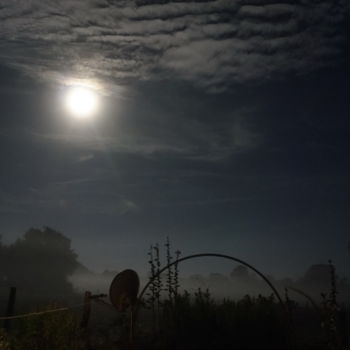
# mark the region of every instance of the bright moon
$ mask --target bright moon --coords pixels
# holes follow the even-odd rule
[[[68,90],[65,101],[65,104],[69,112],[74,116],[78,118],[82,118],[82,119],[90,117],[96,112],[98,104],[98,97],[96,93],[92,90],[84,87],[73,87]]]

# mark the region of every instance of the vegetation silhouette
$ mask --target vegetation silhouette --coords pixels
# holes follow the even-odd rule
[[[42,229],[32,228],[27,231],[24,236],[16,240],[12,245],[0,245],[0,278],[3,286],[14,286],[25,291],[26,296],[32,294],[40,295],[55,296],[73,293],[73,288],[67,277],[72,274],[78,266],[77,255],[72,249],[70,239],[65,236],[61,233],[49,227],[45,227]]]
[[[253,349],[265,347],[271,349],[286,349],[292,345],[295,350],[328,349],[341,350],[348,349],[348,337],[349,325],[346,318],[349,311],[338,299],[339,287],[345,283],[338,279],[333,264],[312,266],[301,279],[291,284],[288,279],[276,280],[267,275],[264,279],[256,269],[241,260],[223,254],[203,254],[181,257],[178,251],[171,255],[169,238],[165,245],[165,266],[162,265],[159,245],[152,246],[149,255],[150,279],[138,296],[140,316],[135,324],[137,334],[132,345],[134,349],[202,349],[224,348]],[[82,311],[79,304],[68,308],[62,313],[48,313],[16,320],[10,331],[0,329],[0,350],[20,350],[24,349],[49,350],[67,349],[84,350],[91,349],[100,350],[129,348],[133,322],[132,305],[118,313],[107,303],[99,303],[91,297],[93,316],[85,330],[81,326]],[[73,288],[66,278],[76,270],[80,270],[93,278],[94,274],[77,262],[77,254],[72,250],[70,240],[61,233],[46,227],[42,229],[30,229],[19,239],[11,245],[3,245],[0,240],[0,282],[7,287],[15,285],[27,295],[40,293],[50,298],[51,305],[45,307],[49,310],[62,305],[55,304],[57,295],[71,293]],[[231,293],[230,286],[246,285],[250,287],[265,284],[275,295],[246,295],[236,299],[217,298],[204,286],[189,293],[182,284],[185,279],[179,278],[179,262],[202,257],[217,257],[235,261],[239,265],[233,269],[229,276],[219,273],[212,273],[207,277],[194,274],[194,280],[204,284],[211,282],[225,287]],[[282,301],[281,287],[286,287],[304,297],[302,305],[289,297],[287,288]],[[311,290],[315,288],[321,297],[321,301],[308,296],[307,287]],[[292,334],[281,303],[285,305],[294,327]],[[111,282],[115,273],[105,272],[105,276]],[[66,298],[62,306],[68,306]],[[313,303],[313,309],[307,302]],[[44,309],[40,305],[38,311]]]

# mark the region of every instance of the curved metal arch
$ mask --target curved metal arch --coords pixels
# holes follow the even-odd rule
[[[289,313],[280,295],[275,287],[265,275],[253,266],[246,262],[238,258],[231,256],[223,254],[211,253],[201,253],[199,254],[195,254],[180,258],[180,259],[176,260],[162,268],[152,277],[151,277],[142,290],[139,295],[136,303],[133,310],[133,319],[132,324],[134,325],[136,323],[137,315],[140,303],[145,293],[148,288],[164,271],[168,269],[172,266],[181,262],[192,259],[196,258],[207,257],[213,257],[226,259],[237,262],[247,267],[253,271],[261,277],[271,289],[289,318]]]
[[[285,288],[291,290],[300,295],[301,295],[310,302],[313,308],[318,314],[320,317],[321,312],[320,308],[318,306],[311,296],[308,294],[297,288],[290,286]]]

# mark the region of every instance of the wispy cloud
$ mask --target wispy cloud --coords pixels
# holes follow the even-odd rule
[[[215,127],[210,123],[194,119],[188,120],[181,127],[180,131],[176,125],[176,118],[168,118],[168,125],[164,129],[155,127],[148,131],[132,132],[127,133],[119,130],[112,136],[105,135],[101,136],[79,133],[75,134],[59,133],[46,133],[30,132],[30,135],[38,141],[62,144],[68,144],[85,153],[78,158],[78,162],[85,162],[93,160],[96,153],[123,154],[131,154],[146,157],[154,157],[160,155],[164,155],[189,159],[213,162],[225,160],[237,153],[253,150],[263,142],[263,136],[253,128],[245,119],[239,116],[233,116],[229,120],[215,121]]]
[[[212,91],[224,90],[236,81],[243,82],[266,79],[277,74],[281,75],[293,71],[301,73],[335,62],[348,40],[347,34],[342,29],[349,17],[349,2],[342,0],[323,0],[316,2],[310,0],[269,2],[251,0],[247,2],[226,0],[190,2],[164,2],[160,4],[149,1],[121,1],[115,2],[104,0],[74,1],[8,0],[2,0],[0,12],[0,62],[10,64],[27,73],[45,79],[61,80],[68,75],[94,78],[111,85],[121,85],[130,79],[181,78]]]
[[[85,154],[78,157],[78,162],[83,163],[81,162],[86,162],[95,158],[94,154],[90,153],[91,154]]]
[[[29,188],[25,191],[23,190],[19,193],[11,193],[11,191],[1,191],[0,209],[0,213],[7,213],[28,214],[34,212],[46,212],[55,211],[66,213],[85,214],[122,215],[139,212],[141,208],[136,202],[124,194],[117,191],[106,190],[101,179],[91,178],[80,178],[78,179],[73,179],[52,183],[42,184],[38,187],[33,187]],[[82,203],[81,199],[82,196],[88,199]],[[94,198],[94,200],[87,200],[90,198]]]

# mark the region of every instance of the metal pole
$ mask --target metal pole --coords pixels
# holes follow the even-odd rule
[[[84,297],[84,306],[82,318],[81,323],[81,328],[85,329],[86,327],[87,329],[89,321],[91,310],[91,293],[90,291],[86,291]]]

